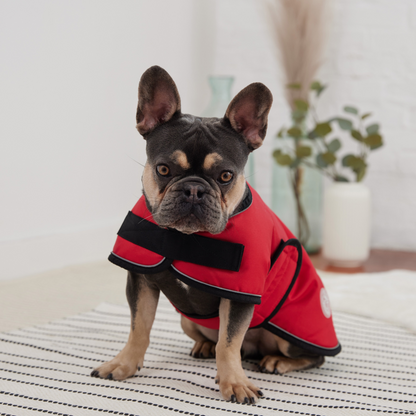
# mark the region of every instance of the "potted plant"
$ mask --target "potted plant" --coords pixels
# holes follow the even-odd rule
[[[316,110],[316,102],[326,87],[316,80],[310,86],[313,96],[310,102],[295,100],[295,108],[292,112],[293,125],[288,129],[282,128],[276,136],[285,140],[284,147],[274,150],[273,157],[277,163],[294,171],[303,165],[317,170],[334,181],[334,185],[325,192],[324,203],[323,234],[323,255],[334,265],[349,267],[357,266],[368,257],[370,232],[370,194],[368,189],[362,182],[367,170],[369,153],[383,145],[379,124],[366,122],[372,113],[360,113],[357,108],[345,105],[344,110],[347,116],[330,118],[326,121],[319,121]],[[340,156],[341,140],[333,136],[335,132],[342,133],[356,142],[357,152]],[[290,84],[287,88],[294,89],[300,88],[299,84]],[[294,187],[295,198],[300,202],[299,195],[295,195],[298,190]]]
[[[298,0],[271,0],[264,3],[265,11],[265,16],[275,48],[276,55],[281,67],[281,73],[279,77],[285,85],[293,86],[285,90],[287,103],[292,112],[294,127],[289,133],[296,143],[295,147],[298,154],[305,160],[307,156],[308,149],[302,146],[305,135],[305,114],[308,113],[309,87],[323,61],[323,53],[329,30],[330,12],[330,0],[316,0],[312,1]],[[289,158],[286,152],[277,157],[282,161],[282,165],[273,164],[272,208],[276,213],[294,233],[309,253],[319,251],[321,244],[321,226],[320,219],[323,183],[321,174],[303,164],[298,163],[300,158],[294,157]]]

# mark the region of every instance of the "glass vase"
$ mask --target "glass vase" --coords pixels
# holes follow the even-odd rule
[[[234,77],[230,76],[210,76],[208,79],[211,91],[211,97],[208,105],[202,113],[202,117],[216,117],[221,118],[224,116],[229,104],[231,100],[231,89],[234,81]]]
[[[272,209],[298,239],[301,236],[309,235],[306,240],[301,241],[306,251],[310,254],[316,253],[320,250],[322,238],[321,236],[323,179],[321,174],[317,170],[302,165],[297,168],[299,201],[302,210],[304,214],[304,222],[299,216],[299,208],[295,196],[293,184],[294,170],[286,166],[280,166],[273,159],[272,175]],[[280,143],[282,139],[278,139]]]
[[[208,80],[211,90],[211,98],[209,103],[205,110],[201,113],[202,117],[215,117],[222,118],[224,116],[232,97],[231,93],[231,89],[235,78],[231,76],[210,76]],[[247,164],[245,174],[247,180],[251,186],[255,187],[254,174],[254,158],[253,153],[250,153]]]

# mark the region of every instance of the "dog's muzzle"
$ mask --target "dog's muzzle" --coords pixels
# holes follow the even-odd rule
[[[186,233],[201,231],[206,231],[218,233],[224,228],[225,224],[221,210],[221,203],[219,195],[211,186],[208,182],[201,178],[197,177],[189,177],[176,182],[166,193],[153,218],[162,226],[175,228]]]

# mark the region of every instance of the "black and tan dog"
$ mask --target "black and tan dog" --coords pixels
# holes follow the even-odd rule
[[[155,65],[144,72],[139,85],[139,102],[137,112],[137,129],[147,141],[147,161],[142,178],[144,196],[125,220],[110,260],[128,270],[127,297],[131,311],[131,330],[127,344],[117,356],[94,370],[92,376],[116,380],[122,380],[132,376],[142,367],[161,290],[182,315],[182,329],[196,342],[190,354],[198,358],[216,357],[217,367],[216,382],[224,399],[245,403],[254,403],[264,394],[246,377],[241,364],[241,357],[260,357],[260,371],[282,374],[291,371],[317,367],[323,364],[325,355],[334,355],[341,351],[333,329],[331,314],[326,293],[306,254],[290,232],[265,205],[245,181],[244,169],[249,153],[261,145],[266,133],[268,114],[272,104],[272,94],[263,84],[253,83],[241,91],[231,102],[223,118],[201,118],[181,113],[180,98],[175,84],[167,72]]]

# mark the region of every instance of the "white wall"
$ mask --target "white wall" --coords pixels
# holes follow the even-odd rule
[[[321,103],[318,109],[322,119],[335,115],[341,115],[343,106],[349,104],[374,113],[373,120],[381,123],[385,145],[371,154],[369,160],[370,167],[364,182],[371,188],[373,200],[373,222],[372,247],[411,250],[416,250],[416,17],[416,3],[412,0],[333,0],[328,44],[323,63],[317,78],[330,86],[322,97]],[[233,0],[222,0],[218,5],[217,15],[219,20],[218,44],[216,71],[234,74],[237,79],[236,91],[251,82],[260,81],[269,86],[274,96],[274,105],[270,115],[269,132],[263,147],[256,151],[256,183],[261,194],[266,201],[270,201],[271,183],[270,169],[272,162],[270,158],[274,133],[289,122],[288,108],[283,97],[281,70],[276,62],[269,32],[262,15],[263,1],[247,0],[237,2]],[[352,142],[349,138],[345,143],[346,149],[351,148]]]
[[[125,215],[141,195],[141,164],[145,163],[145,142],[135,129],[138,81],[144,70],[155,64],[165,67],[176,81],[182,97],[183,109],[200,111],[208,99],[208,88],[204,83],[212,61],[207,40],[204,54],[197,50],[198,38],[214,31],[205,17],[214,10],[204,1],[195,6],[192,0],[170,1],[154,0],[150,1],[73,0],[69,1],[39,0],[8,0],[0,2],[0,144],[0,280],[76,263],[105,259],[112,247],[116,233]]]
[[[254,0],[204,0],[148,1],[82,0],[60,1],[3,0],[0,5],[0,280],[71,264],[104,259],[112,246],[115,234],[125,214],[141,194],[141,163],[145,163],[144,142],[135,129],[135,114],[138,80],[145,69],[154,64],[164,66],[175,80],[180,90],[184,112],[199,113],[206,104],[209,92],[205,80],[209,73],[233,74],[236,78],[234,93],[253,81],[262,81],[271,88],[275,98],[266,145],[256,152],[258,188],[266,200],[270,200],[272,134],[290,119],[283,96],[280,71],[260,8],[262,2]],[[320,109],[323,118],[341,110],[346,102],[374,112],[382,124],[386,145],[370,157],[371,166],[366,182],[372,190],[374,202],[373,247],[416,250],[416,145],[415,134],[416,86],[415,78],[416,60],[416,4],[411,0],[333,0],[333,21],[327,53],[319,75],[321,80],[330,84]]]

